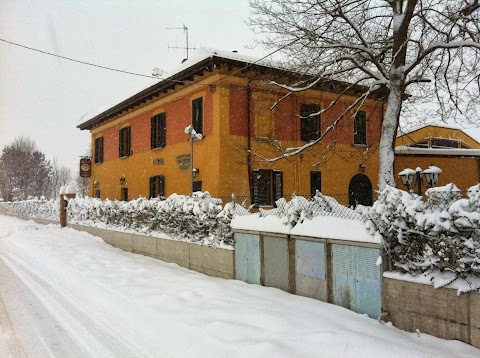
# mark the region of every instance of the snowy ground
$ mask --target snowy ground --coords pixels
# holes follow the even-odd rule
[[[281,357],[285,356],[330,357],[479,357],[480,350],[457,341],[446,341],[423,334],[408,333],[336,306],[288,294],[276,289],[250,285],[238,281],[213,278],[147,257],[123,252],[86,233],[54,226],[44,226],[0,215],[0,357],[20,356],[35,357],[138,357],[151,356],[186,357]]]

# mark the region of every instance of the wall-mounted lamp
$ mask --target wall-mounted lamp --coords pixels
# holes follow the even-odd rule
[[[192,171],[193,178],[197,178],[196,177],[199,173],[200,169],[199,171],[199,168],[193,168]]]
[[[123,185],[125,184],[126,180],[126,179],[123,175],[120,179],[120,185],[124,186]]]
[[[208,86],[210,87],[210,91],[212,94],[215,93],[216,89],[216,87],[217,86],[213,85]]]
[[[94,188],[98,188],[100,184],[98,181],[94,181],[93,184]]]
[[[366,169],[366,164],[362,163],[359,165],[359,169],[360,169],[362,173],[364,173]]]

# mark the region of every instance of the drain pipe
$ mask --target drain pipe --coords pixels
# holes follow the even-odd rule
[[[249,78],[247,86],[247,167],[249,186],[250,203],[253,204],[253,181],[252,174],[251,157],[252,159],[251,150],[251,81]]]

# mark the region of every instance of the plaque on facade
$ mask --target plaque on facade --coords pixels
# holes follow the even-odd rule
[[[157,158],[153,160],[153,165],[164,165],[165,163],[165,159],[163,158]]]
[[[188,169],[190,165],[190,154],[184,154],[176,157],[177,162],[179,166],[180,170],[188,170]]]

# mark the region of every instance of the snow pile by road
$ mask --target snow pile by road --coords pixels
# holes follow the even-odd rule
[[[0,293],[10,314],[13,328],[28,356],[61,356],[61,352],[69,352],[69,357],[162,357],[313,357],[407,357],[479,357],[479,350],[458,341],[446,341],[424,334],[408,333],[337,306],[289,294],[276,289],[247,284],[239,281],[214,278],[150,258],[121,251],[86,233],[54,226],[43,226],[0,215]],[[22,304],[31,295],[35,296],[37,304]],[[56,332],[48,332],[38,328],[49,326]]]

